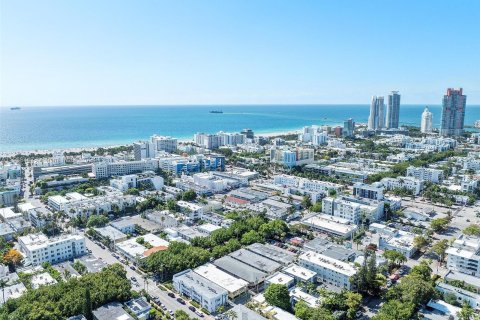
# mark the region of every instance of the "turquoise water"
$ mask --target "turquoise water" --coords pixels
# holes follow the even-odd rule
[[[298,129],[306,125],[335,125],[342,124],[344,119],[351,117],[357,122],[366,124],[369,112],[369,105],[255,105],[239,106],[158,106],[46,107],[27,107],[14,111],[7,108],[0,108],[0,151],[33,150],[101,146],[129,143],[139,139],[146,139],[153,134],[169,135],[179,138],[191,138],[195,132],[239,131],[244,128],[251,128],[257,133]],[[424,105],[401,105],[400,123],[419,126]],[[465,125],[473,125],[474,121],[480,119],[480,106],[467,105]],[[441,115],[441,106],[428,106],[434,117],[434,125],[438,127]],[[222,109],[224,114],[212,114],[208,111]]]

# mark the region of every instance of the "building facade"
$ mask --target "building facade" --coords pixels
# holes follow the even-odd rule
[[[461,88],[458,89],[448,88],[446,93],[443,98],[442,105],[442,116],[441,123],[440,134],[444,136],[459,136],[463,135],[464,131],[464,122],[466,103],[466,95],[463,95],[463,89]]]
[[[385,115],[384,112],[385,107],[384,106],[384,97],[381,97],[373,96],[371,102],[370,113],[368,121],[368,129],[371,130],[375,130],[382,129],[384,126]]]
[[[392,93],[388,95],[388,99],[385,128],[389,129],[395,128],[393,129],[395,129],[399,127],[399,123],[400,101],[400,96],[397,91],[392,91]]]
[[[425,107],[421,117],[421,132],[424,133],[431,133],[433,130],[433,116],[432,112],[429,111],[428,107]]]
[[[80,256],[86,254],[85,237],[78,235],[66,235],[54,238],[47,238],[44,234],[40,233],[19,237],[18,240],[21,250],[34,267],[43,263],[46,262],[53,264]]]
[[[216,311],[218,307],[222,306],[227,302],[228,296],[228,292],[220,286],[196,273],[192,269],[188,269],[173,275],[173,286],[178,292],[189,297],[199,303],[201,307],[212,313]]]

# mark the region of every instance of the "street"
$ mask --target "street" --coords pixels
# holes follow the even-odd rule
[[[116,259],[108,249],[103,249],[85,236],[86,247],[92,251],[92,255],[108,264],[120,263],[123,266],[127,273],[127,278],[136,277],[137,282],[130,280],[132,284],[132,289],[139,290],[144,287],[144,281],[143,277],[140,273],[129,268]],[[158,288],[151,279],[147,279],[145,285],[145,289],[150,296],[159,298],[162,304],[165,305],[168,310],[172,310],[174,312],[179,309],[184,310],[190,317],[197,318],[201,318],[189,309],[188,310],[189,303],[184,299],[186,303],[185,305],[180,304],[176,299],[168,296],[168,291],[164,291]],[[211,316],[205,315],[204,319],[215,319]],[[179,294],[175,294],[177,298]]]

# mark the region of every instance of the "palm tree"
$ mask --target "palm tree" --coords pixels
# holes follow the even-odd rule
[[[2,288],[3,298],[3,303],[7,302],[5,300],[5,288],[8,282],[7,280],[3,279],[1,279],[0,282],[0,287]]]
[[[236,317],[238,317],[236,312],[232,309],[228,310],[230,311],[225,312],[225,314],[229,319],[234,320],[238,318]]]

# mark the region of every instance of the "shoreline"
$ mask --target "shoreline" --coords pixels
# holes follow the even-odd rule
[[[17,155],[44,154],[48,154],[56,151],[71,152],[91,152],[97,150],[98,148],[102,148],[106,149],[131,145],[138,140],[133,140],[128,143],[122,143],[107,145],[99,145],[95,147],[79,147],[63,148],[41,149],[34,149],[26,150],[12,151],[0,152],[0,157],[13,157]],[[262,132],[255,135],[260,136],[269,138],[282,135],[297,134],[301,133],[301,129],[292,129],[288,130],[282,130],[276,131]],[[193,142],[193,138],[178,138],[178,143],[186,143]]]

